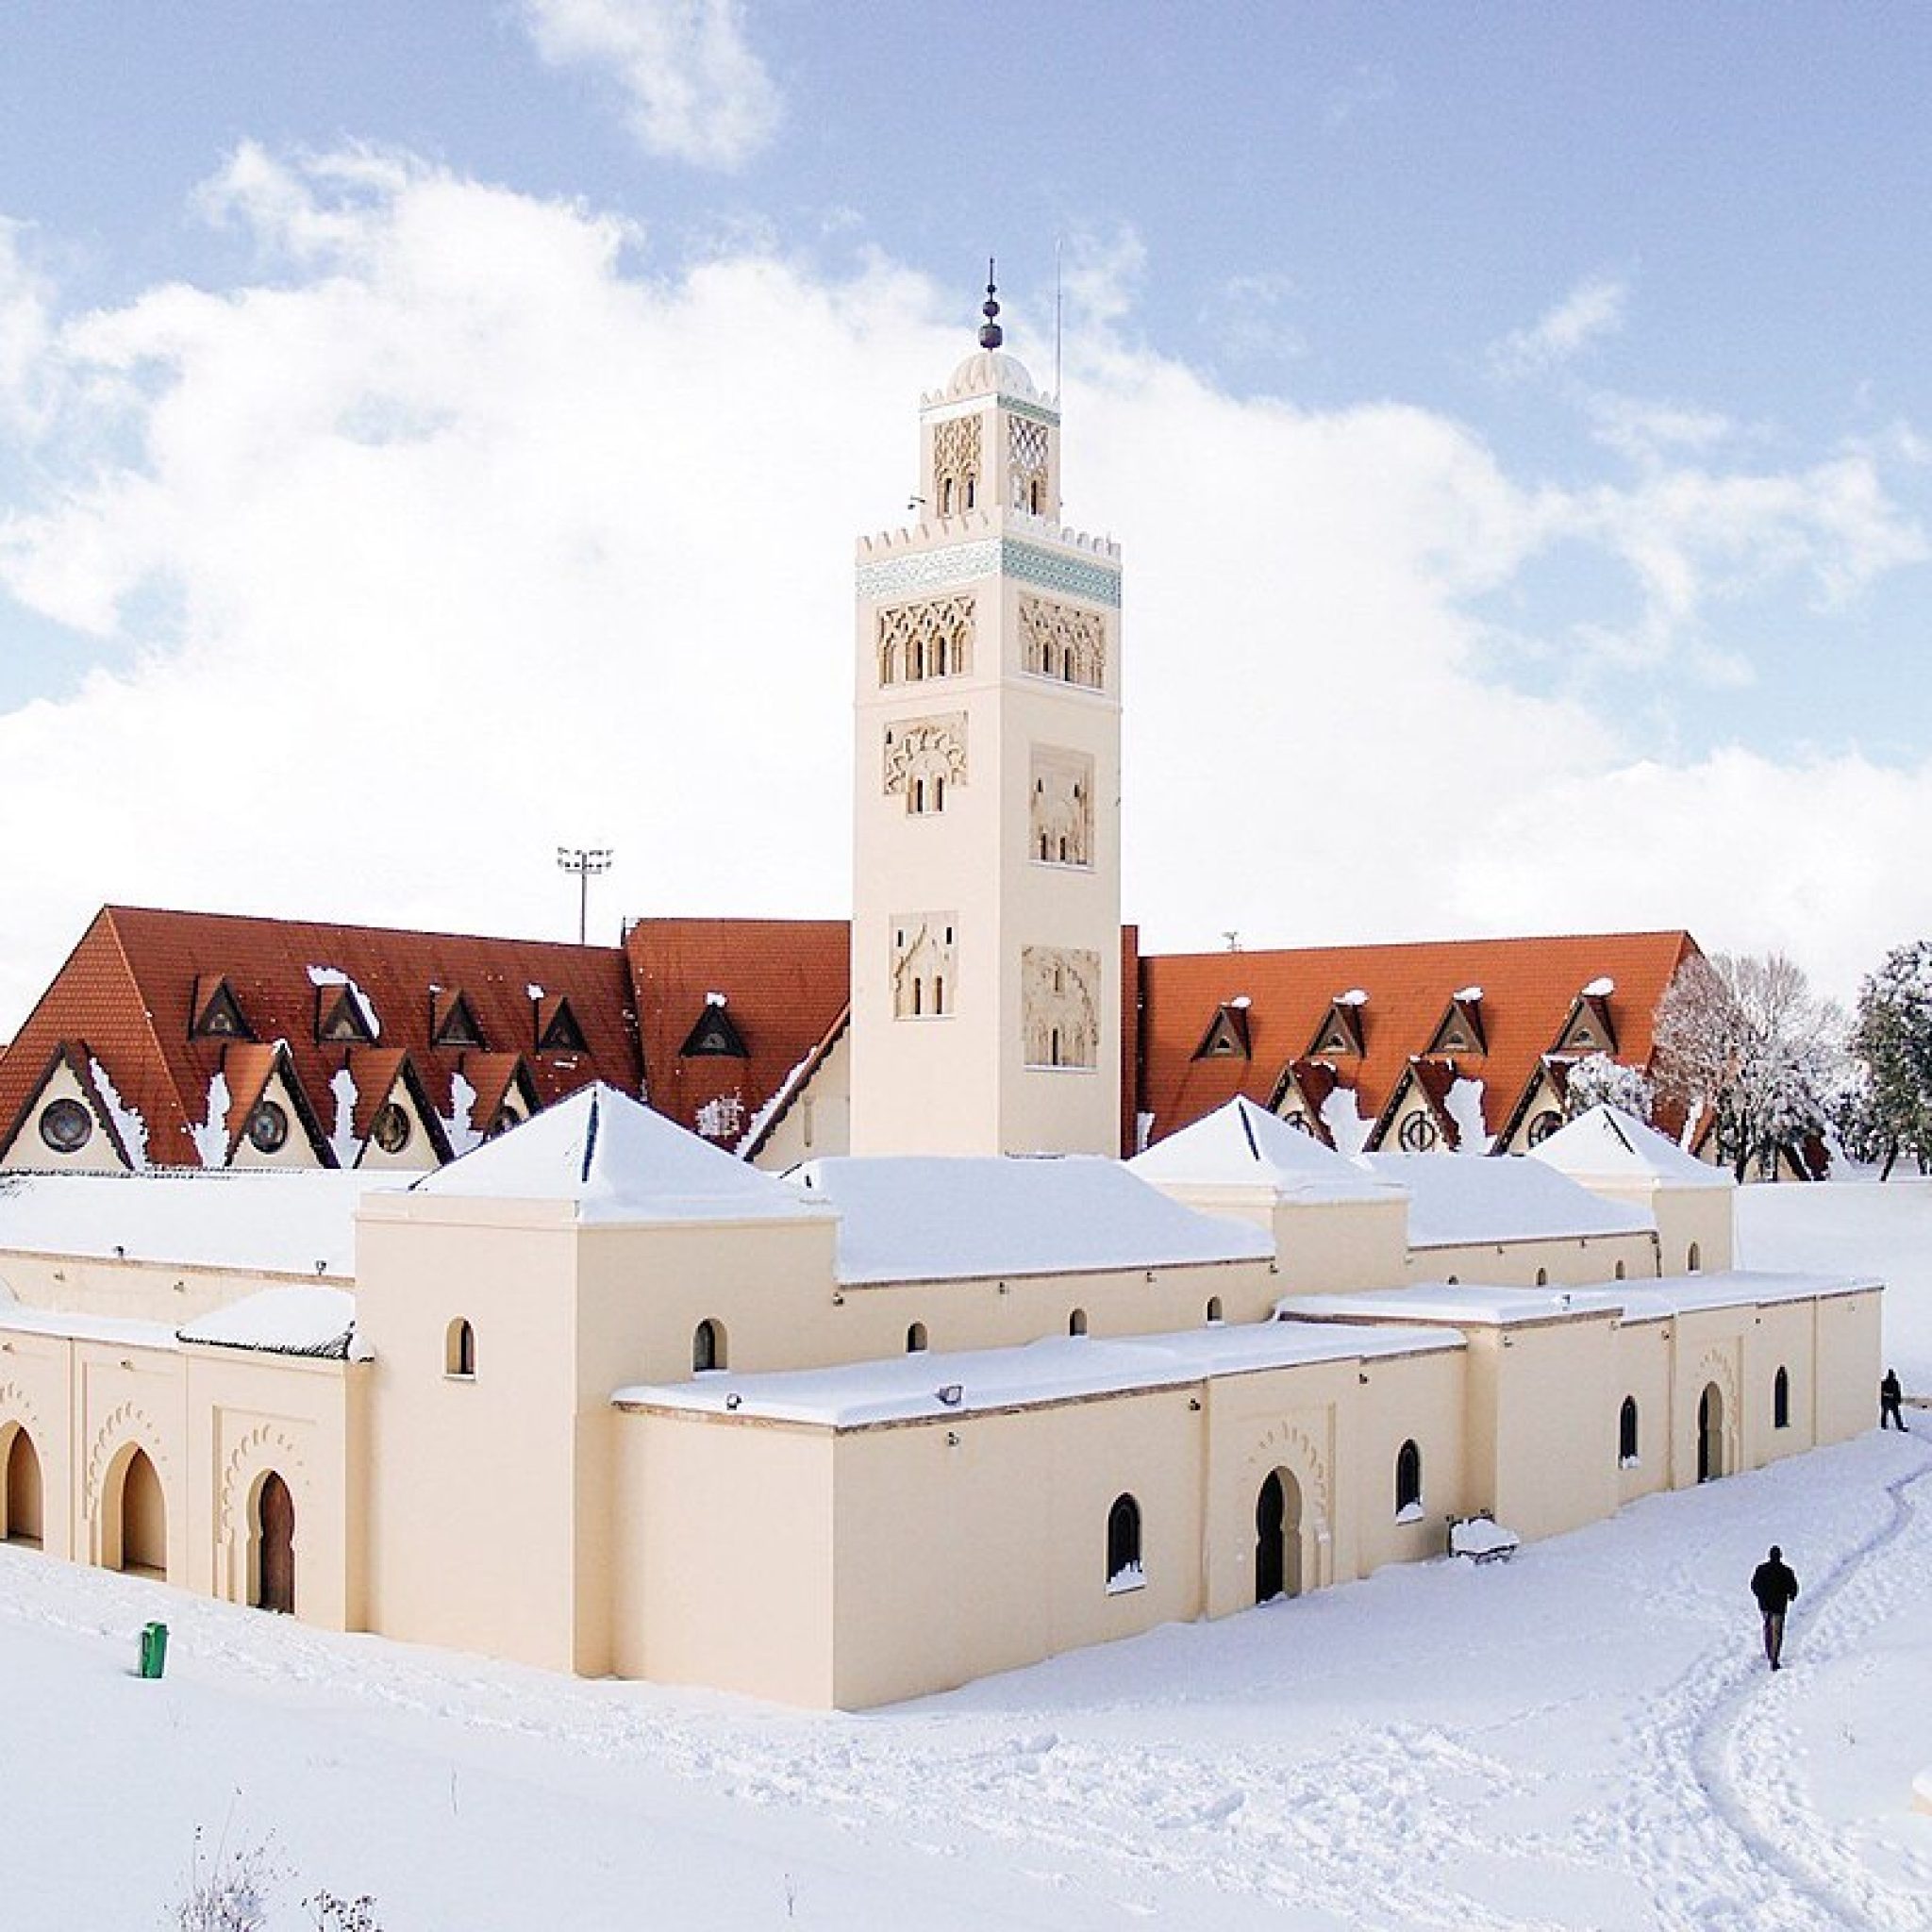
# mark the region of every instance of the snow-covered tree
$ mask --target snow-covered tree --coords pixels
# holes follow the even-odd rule
[[[1689,1118],[1710,1114],[1718,1152],[1740,1180],[1754,1168],[1766,1178],[1775,1174],[1780,1156],[1789,1156],[1803,1168],[1805,1148],[1831,1125],[1826,1100],[1840,1088],[1845,1022],[1841,1008],[1812,992],[1803,970],[1783,955],[1719,956],[1685,961],[1659,1005],[1656,1033],[1658,1092],[1681,1105]]]
[[[1595,1106],[1606,1105],[1630,1115],[1647,1124],[1653,1120],[1654,1086],[1639,1069],[1615,1060],[1606,1054],[1596,1053],[1580,1059],[1570,1068],[1565,1088],[1565,1116],[1573,1119]]]
[[[1932,941],[1921,940],[1894,948],[1860,989],[1850,1043],[1864,1078],[1847,1084],[1836,1122],[1847,1151],[1857,1158],[1882,1161],[1882,1177],[1888,1176],[1901,1152],[1910,1157],[1923,1172],[1932,1160]]]

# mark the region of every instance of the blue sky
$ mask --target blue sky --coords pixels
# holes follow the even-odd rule
[[[242,701],[276,678],[275,586],[241,590],[186,554],[262,492],[287,463],[230,441],[190,449],[219,365],[266,387],[324,381],[313,333],[346,284],[372,297],[333,350],[396,408],[385,362],[423,277],[396,269],[408,250],[490,249],[497,219],[615,238],[591,291],[664,304],[659,354],[716,392],[763,352],[691,291],[707,269],[762,264],[791,290],[800,382],[844,339],[871,341],[877,386],[849,368],[851,532],[896,511],[913,395],[971,323],[981,258],[997,248],[1017,345],[1048,376],[1055,247],[1066,251],[1072,503],[1158,572],[1130,646],[1153,702],[1266,602],[1266,652],[1227,648],[1230,675],[1268,681],[1272,735],[1227,748],[1253,765],[1319,731],[1360,733],[1357,773],[1429,761],[1482,851],[1437,891],[1410,816],[1339,763],[1323,778],[1332,813],[1401,890],[1341,898],[1311,927],[1306,896],[1333,868],[1224,874],[1213,906],[1188,889],[1189,847],[1156,838],[1213,765],[1130,712],[1129,751],[1161,783],[1128,907],[1168,943],[1209,943],[1226,924],[1278,942],[1537,924],[1690,924],[1711,946],[1785,943],[1846,991],[1861,960],[1932,917],[1919,888],[1828,849],[1817,821],[1840,812],[1846,848],[1914,808],[1928,779],[1932,684],[1923,670],[1932,412],[1924,325],[1932,249],[1932,20],[1913,9],[1710,7],[808,8],[797,0],[511,0],[493,6],[24,4],[0,12],[0,220],[9,225],[15,325],[0,340],[18,402],[0,440],[0,745],[34,761],[99,741],[101,704],[137,741],[142,703],[230,651],[207,709],[323,767],[358,756]],[[291,849],[323,880],[329,855],[297,816],[207,839],[202,872],[132,837],[11,860],[39,982],[89,908],[109,895],[243,905],[287,893]],[[640,869],[612,887],[631,910],[669,910],[711,888],[689,851],[763,840],[736,799],[660,838],[684,775],[625,831]],[[547,897],[492,897],[488,875],[442,891],[378,866],[322,890],[341,914],[535,930]],[[500,392],[544,306],[536,239],[502,259],[503,314],[482,321],[475,392],[440,389],[434,409],[458,425]],[[1324,458],[1347,469],[1362,499],[1333,584],[1302,604],[1292,574],[1189,606],[1187,574],[1287,567],[1327,506]],[[842,904],[843,838],[829,808],[774,883],[751,863],[714,910],[826,910]],[[1690,862],[1651,826],[1755,814],[1772,849],[1803,833],[1816,886],[1767,908],[1748,846]],[[1574,892],[1577,854],[1541,848],[1516,811],[1530,782],[1628,837],[1594,856],[1595,898]],[[688,388],[645,403],[636,461],[690,464]],[[659,575],[595,607],[618,634],[695,593]],[[525,466],[574,468],[591,424],[531,427]],[[1215,550],[1202,507],[1266,502],[1237,554]],[[850,644],[818,579],[826,686],[843,691]],[[179,284],[212,297],[191,353],[161,298]],[[418,185],[345,183],[342,158],[375,151]],[[463,641],[435,637],[434,612],[402,647],[459,667]],[[289,225],[291,196],[333,222],[326,246]],[[1258,825],[1273,808],[1260,788],[1217,808]],[[236,156],[257,156],[280,186],[236,188]],[[808,486],[826,459],[794,440],[782,458]],[[282,335],[265,320],[273,294],[311,318]],[[1403,695],[1452,675],[1436,710]],[[625,819],[617,790],[575,808]],[[1094,465],[1076,467],[1083,392]],[[584,552],[580,529],[529,566]]]

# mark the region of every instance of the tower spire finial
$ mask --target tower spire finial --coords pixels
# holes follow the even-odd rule
[[[1004,339],[1003,330],[996,318],[1001,310],[996,296],[995,264],[993,257],[989,257],[989,278],[986,287],[987,299],[982,306],[982,313],[985,319],[978,332],[978,340],[982,349],[992,350],[1000,348]]]

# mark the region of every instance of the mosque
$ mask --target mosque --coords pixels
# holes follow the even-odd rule
[[[1060,413],[1002,343],[991,295],[979,346],[920,408],[921,521],[858,545],[853,913],[736,954],[695,921],[612,951],[435,940],[345,962],[342,931],[258,921],[188,932],[177,915],[105,911],[0,1067],[0,1537],[18,1545],[304,1619],[576,1672],[708,1686],[809,1707],[855,1708],[924,1693],[1172,1621],[1224,1615],[1445,1552],[1452,1524],[1483,1518],[1526,1541],[1860,1432],[1879,1367],[1880,1283],[1735,1270],[1730,1181],[1653,1129],[1601,1108],[1561,1123],[1563,1071],[1591,1051],[1642,1059],[1654,997],[1691,943],[1683,933],[1539,943],[1549,965],[1476,979],[1465,955],[1439,1008],[1419,968],[1384,997],[1329,956],[1295,983],[1252,958],[1185,974],[1193,1018],[1158,1014],[1120,904],[1121,555],[1059,523]],[[755,1107],[718,1082],[758,1056]]]

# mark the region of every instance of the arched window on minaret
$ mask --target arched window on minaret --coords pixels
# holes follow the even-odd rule
[[[955,487],[953,479],[949,476],[941,479],[940,490],[940,512],[942,517],[950,517],[953,513]]]

